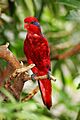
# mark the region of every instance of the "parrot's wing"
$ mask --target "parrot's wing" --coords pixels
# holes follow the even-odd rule
[[[24,42],[24,52],[27,58],[28,65],[29,64],[34,64],[31,58],[30,53],[31,55],[29,48],[28,43],[27,45],[27,40],[29,38],[26,38],[26,40]],[[35,65],[32,69],[33,73],[36,74],[38,73],[38,70],[36,66]],[[32,74],[31,72],[30,74]]]
[[[52,105],[51,93],[52,91],[51,84],[51,80],[47,79],[43,79],[45,80],[40,80],[38,81],[40,90],[41,92],[42,98],[44,103],[47,107],[49,110]],[[39,75],[43,75],[48,74],[48,72],[50,69],[50,51],[48,45],[48,41],[47,43],[46,39],[44,39],[44,43],[43,43],[41,48],[42,48],[40,52],[41,56],[42,64],[43,69],[40,71],[39,70]]]

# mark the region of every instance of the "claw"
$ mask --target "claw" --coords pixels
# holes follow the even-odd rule
[[[50,81],[51,79],[50,74],[51,76],[51,71],[48,71],[48,72],[47,76]]]
[[[31,76],[32,81],[35,82],[36,81],[35,78],[36,74],[33,73]]]

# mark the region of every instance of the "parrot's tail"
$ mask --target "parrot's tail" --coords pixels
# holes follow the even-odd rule
[[[43,101],[43,102],[47,107],[49,110],[52,105],[51,93],[52,91],[51,84],[51,80],[47,79],[43,79],[45,80],[40,80],[38,81],[39,85],[39,86],[41,93]]]

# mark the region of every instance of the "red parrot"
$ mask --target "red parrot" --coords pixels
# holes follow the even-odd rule
[[[43,101],[43,102],[47,107],[49,110],[52,105],[52,101],[51,96],[52,90],[50,76],[49,77],[50,73],[49,75],[51,69],[50,66],[50,51],[47,40],[43,35],[41,32],[41,28],[37,18],[33,17],[28,17],[24,19],[24,27],[27,31],[26,40],[25,38],[24,45],[24,52],[27,58],[28,64],[35,64],[35,66],[36,67],[32,68],[32,72],[33,72],[31,76],[34,76],[34,74],[38,76],[42,76],[47,74],[48,76],[48,78],[47,79],[39,80],[38,82],[42,97]]]

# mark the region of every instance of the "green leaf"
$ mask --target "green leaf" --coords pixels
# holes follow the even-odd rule
[[[61,4],[74,8],[79,8],[80,10],[80,1],[76,0],[57,0],[57,3]]]
[[[6,95],[12,103],[16,103],[16,102],[15,98],[11,95],[12,94],[5,89],[6,88],[1,88],[0,91]]]
[[[70,13],[67,18],[70,20],[75,21],[79,23],[80,23],[80,10],[74,11],[76,10],[71,10]]]

